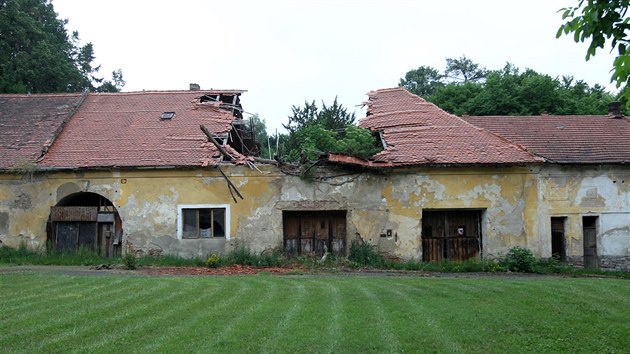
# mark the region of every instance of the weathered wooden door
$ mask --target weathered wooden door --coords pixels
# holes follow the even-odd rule
[[[346,211],[285,211],[283,214],[284,236],[284,250],[288,253],[302,255],[322,255],[326,251],[338,254],[345,254],[346,242]]]
[[[583,251],[584,257],[583,259],[585,268],[596,268],[599,266],[597,250],[597,224],[598,216],[584,216],[583,219]]]
[[[478,256],[481,249],[481,239],[480,218],[481,212],[477,210],[448,210],[444,211],[424,211],[422,218],[422,258],[424,262],[438,262],[445,260],[461,261]]]
[[[84,248],[90,250],[96,250],[96,222],[85,222],[68,221],[64,222],[56,222],[57,250],[61,252],[72,252],[76,251],[80,248]]]

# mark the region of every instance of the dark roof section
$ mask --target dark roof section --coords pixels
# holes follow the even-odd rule
[[[368,161],[361,163],[359,159],[331,154],[328,159],[332,162],[363,165],[369,167],[421,166],[434,165],[505,165],[539,163],[544,161],[505,139],[474,126],[415,95],[411,94],[403,88],[392,88],[368,92],[368,115],[360,121],[359,126],[374,131],[381,131],[387,147]]]
[[[615,118],[611,115],[569,115],[565,116],[547,115],[537,116],[466,116],[462,118],[471,123],[508,139],[517,144],[523,146],[531,152],[543,157],[550,162],[566,164],[630,163],[630,120],[626,118]]]
[[[90,93],[69,122],[41,163],[44,167],[55,168],[97,168],[120,167],[198,167],[219,164],[220,154],[215,146],[211,143],[200,129],[200,125],[204,125],[214,134],[227,136],[232,128],[232,123],[236,116],[241,116],[240,99],[241,90],[202,90],[198,91],[155,91],[112,93]],[[163,112],[175,112],[170,119],[161,119]]]
[[[61,131],[65,123],[75,110],[81,103],[84,93],[69,93],[67,94],[40,94],[34,95],[0,94],[0,170],[19,169],[35,162],[47,149]]]

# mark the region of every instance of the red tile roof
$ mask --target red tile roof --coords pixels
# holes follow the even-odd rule
[[[32,95],[0,94],[0,170],[19,168],[26,164],[34,162],[50,144],[61,130],[65,122],[80,103],[82,95],[81,93],[71,93],[67,94],[42,94]]]
[[[369,99],[367,116],[360,121],[359,126],[374,131],[382,131],[387,148],[373,157],[370,162],[362,165],[404,166],[419,165],[457,165],[512,164],[538,163],[544,161],[525,150],[500,137],[474,126],[415,95],[411,94],[403,88],[392,88],[368,92]],[[332,162],[352,163],[346,159],[332,155]]]
[[[591,115],[585,116],[574,115],[566,116],[543,115],[539,116],[464,116],[464,120],[502,136],[555,163],[630,163],[630,120],[626,118],[614,118],[610,115]]]
[[[208,142],[206,137],[200,129],[200,125],[204,125],[212,132],[218,134],[226,134],[231,130],[234,117],[230,111],[220,108],[220,104],[211,102],[199,103],[198,99],[205,95],[227,94],[238,95],[245,91],[237,90],[202,90],[200,91],[165,91],[118,93],[90,93],[68,123],[42,162],[43,166],[59,168],[140,167],[159,167],[168,166],[185,167],[213,165],[219,163],[219,153],[214,145]],[[163,112],[176,112],[172,119],[159,119]]]

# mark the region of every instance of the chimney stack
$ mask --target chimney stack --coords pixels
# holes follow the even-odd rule
[[[621,112],[621,102],[616,101],[608,104],[608,111],[610,115],[614,118],[618,119],[623,117],[623,115]]]
[[[200,89],[200,85],[195,83],[190,83],[189,87],[190,91],[199,91]]]

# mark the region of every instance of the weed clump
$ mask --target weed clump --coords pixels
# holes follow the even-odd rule
[[[350,248],[350,253],[348,259],[358,265],[375,267],[377,268],[384,267],[386,263],[386,260],[382,253],[377,250],[376,246],[371,245],[361,240],[352,240]]]
[[[133,270],[137,269],[137,260],[136,256],[132,253],[128,252],[122,258],[122,262],[125,268],[129,270]]]
[[[516,272],[523,272],[530,273],[534,271],[534,265],[536,264],[536,260],[532,252],[528,249],[517,246],[512,248],[511,248],[504,258],[504,262],[508,270]]]

